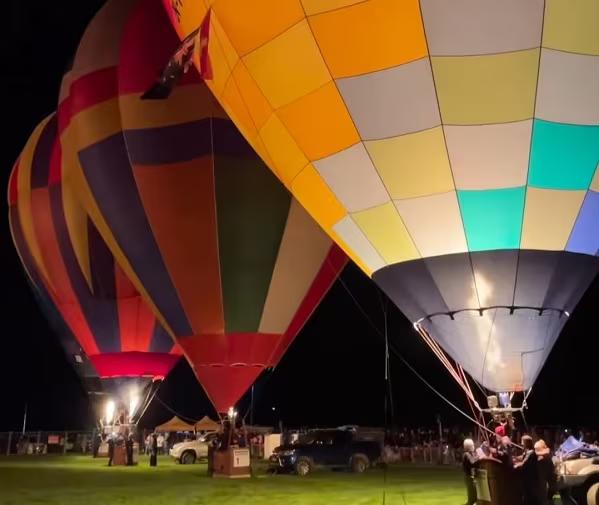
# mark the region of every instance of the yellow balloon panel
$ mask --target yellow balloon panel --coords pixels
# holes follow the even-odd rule
[[[446,192],[454,189],[453,181],[442,128],[437,127],[425,131],[382,140],[365,142],[366,147],[385,185],[393,199],[411,198],[420,196]]]
[[[543,37],[543,46],[559,50],[599,56],[599,38],[597,34],[597,25],[599,18],[599,2],[595,0],[572,0],[568,1],[558,0],[547,0],[546,4]]]
[[[501,123],[522,120],[532,118],[534,109],[538,64],[539,66],[539,49],[494,55],[454,57],[433,57],[432,62],[442,119],[445,124],[459,125]]]
[[[400,262],[418,258],[420,256],[398,212],[393,203],[389,202],[381,206],[352,214],[354,220],[360,228],[366,237],[378,252],[387,264]]]
[[[564,250],[575,221],[585,197],[586,191],[560,191],[528,187],[527,191],[523,225],[521,248],[537,250]]]
[[[120,124],[120,117],[119,102],[118,98],[112,98],[79,112],[72,118],[71,122],[63,134],[69,138],[66,149],[74,150],[75,149],[79,150],[92,145],[121,131]],[[70,154],[76,156],[75,151]]]

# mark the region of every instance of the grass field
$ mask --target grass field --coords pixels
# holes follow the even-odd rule
[[[159,466],[151,469],[143,456],[137,467],[106,467],[106,461],[79,456],[0,457],[0,505],[179,505],[214,504],[275,505],[377,505],[383,503],[383,489],[387,489],[385,505],[460,505],[465,502],[460,471],[456,468],[400,466],[389,468],[386,477],[382,470],[373,470],[361,475],[323,470],[305,478],[289,475],[268,475],[261,473],[251,479],[233,481],[217,480],[206,477],[206,465],[177,466],[165,457],[159,459]]]

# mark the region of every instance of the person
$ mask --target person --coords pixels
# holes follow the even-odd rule
[[[523,505],[542,505],[545,492],[542,488],[542,483],[540,478],[540,474],[537,455],[535,453],[533,439],[528,435],[524,435],[520,441],[524,449],[524,453],[521,461],[517,463],[513,466],[521,475],[523,499]]]
[[[154,433],[152,435],[152,439],[150,455],[150,466],[154,467],[157,466],[158,444],[157,439],[157,435],[158,434]]]
[[[86,454],[87,450],[88,441],[87,440],[87,436],[88,435],[84,434],[79,438],[79,440],[81,451],[82,454]]]
[[[557,477],[550,450],[543,439],[539,439],[534,445],[535,453],[538,459],[539,471],[542,487],[546,491],[544,504],[553,505],[553,497],[557,490]]]
[[[108,443],[108,466],[112,466],[112,464],[114,456],[115,442],[113,435],[109,435],[107,443]]]
[[[148,434],[145,440],[145,454],[148,455],[151,453],[152,439],[152,435],[150,434]]]
[[[216,449],[218,441],[218,437],[214,437],[208,441],[208,449],[207,460],[208,458],[207,473],[209,477],[213,476],[214,472],[214,453]]]
[[[513,469],[513,448],[511,440],[508,436],[503,436],[499,441],[498,445],[495,452],[495,456],[506,468]]]
[[[503,424],[501,424],[497,426],[494,431],[496,436],[497,442],[501,442],[499,441],[503,438],[502,437],[506,436],[506,432],[505,427]]]
[[[134,462],[133,461],[133,452],[134,440],[133,435],[134,434],[130,433],[125,443],[126,451],[126,465],[129,466],[133,466]]]
[[[99,449],[102,442],[102,438],[101,434],[98,434],[97,436],[93,438],[93,444],[92,448],[93,458],[97,458],[98,456]]]
[[[168,454],[169,452],[169,441],[171,438],[169,431],[164,434],[163,449],[163,454]]]
[[[247,436],[244,428],[242,428],[239,432],[238,440],[238,444],[240,448],[246,448],[247,446]]]
[[[476,453],[478,458],[480,459],[487,458],[491,456],[491,448],[488,441],[483,441],[478,449],[476,449]]]
[[[473,470],[475,465],[479,458],[476,453],[474,443],[472,439],[465,439],[463,445],[464,450],[463,457],[462,466],[467,494],[467,500],[466,505],[475,505],[477,500],[476,490],[473,477]]]
[[[160,433],[157,437],[157,442],[158,452],[161,454],[163,454],[164,442],[164,436],[161,434]]]

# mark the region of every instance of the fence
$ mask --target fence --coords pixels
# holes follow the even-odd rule
[[[18,431],[6,432],[0,432],[0,456],[8,455],[69,454],[91,454],[93,450],[93,441],[98,433],[95,429],[87,431],[29,431],[22,433]],[[416,440],[408,440],[405,444],[392,442],[384,448],[384,458],[389,462],[435,464],[460,464],[462,456],[461,442],[449,445],[445,443],[439,445],[438,441],[432,441],[426,444]],[[570,433],[555,427],[546,428],[542,427],[535,427],[529,431],[537,438],[543,438],[552,448],[557,448]],[[585,441],[592,442],[599,438],[597,431],[577,430],[576,435],[584,435]],[[140,443],[140,450],[143,452],[145,438],[151,430],[140,430],[137,435]],[[181,435],[171,435],[168,446],[183,439]]]
[[[93,451],[92,444],[97,431],[32,431],[23,433],[17,432],[0,432],[0,455],[29,455],[33,456],[46,454],[81,455],[91,455]],[[424,446],[393,448],[386,446],[384,458],[390,463],[399,462],[405,463],[452,464],[460,462],[461,458],[461,451],[457,451],[446,446],[441,447],[435,446]],[[139,437],[142,441],[146,431],[139,432]],[[143,450],[143,444],[139,447]]]
[[[462,455],[462,450],[453,448],[446,445],[439,446],[434,445],[432,446],[398,447],[386,446],[383,451],[383,460],[387,463],[403,463],[426,464],[457,465],[461,463]]]
[[[29,455],[52,454],[91,454],[92,450],[92,442],[95,435],[95,431],[39,431],[33,432],[29,431],[24,433],[20,432],[0,432],[0,455]]]
[[[8,432],[0,432],[0,456],[19,455],[66,454],[92,455],[94,449],[93,445],[98,436],[98,430],[88,431],[28,431],[24,433],[16,431]],[[175,443],[190,438],[181,434],[171,434],[168,438],[168,445],[165,441],[164,447],[159,447],[159,454],[166,454],[169,448]],[[147,436],[153,430],[141,430],[136,433],[136,440],[139,444],[140,452],[145,452],[145,441]]]

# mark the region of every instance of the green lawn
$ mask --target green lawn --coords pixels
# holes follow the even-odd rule
[[[217,480],[206,477],[206,465],[175,466],[167,457],[161,457],[158,468],[149,468],[147,459],[143,458],[137,467],[106,467],[106,460],[94,460],[90,457],[75,456],[0,457],[0,505],[184,505],[207,504],[279,505],[377,505],[383,503],[384,474],[383,470],[373,470],[361,475],[323,470],[305,478],[289,475],[268,475],[261,473],[251,479],[233,481]],[[390,468],[387,473],[386,505],[460,505],[465,502],[460,471],[456,468],[400,466]]]

